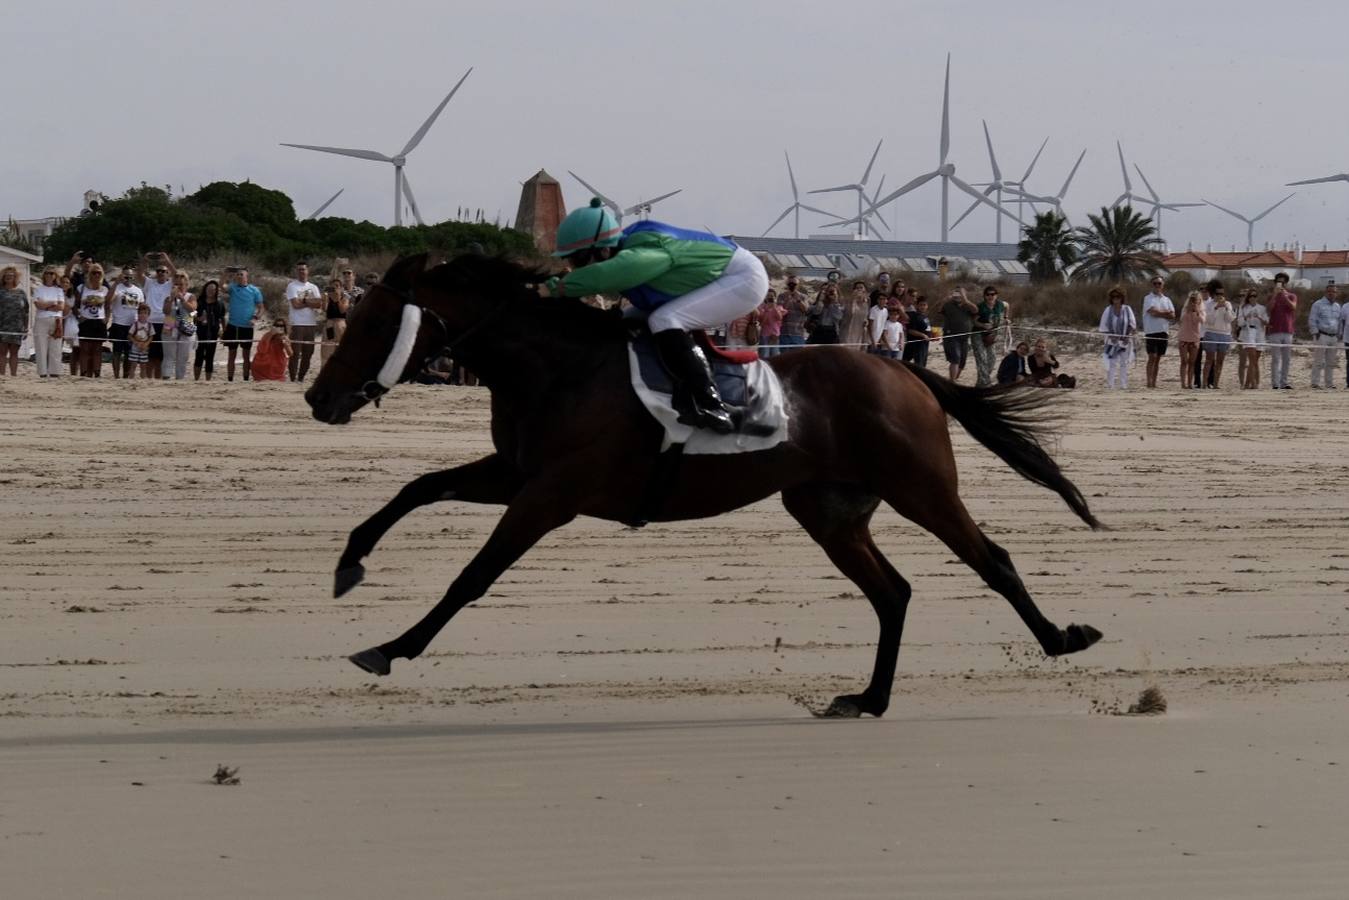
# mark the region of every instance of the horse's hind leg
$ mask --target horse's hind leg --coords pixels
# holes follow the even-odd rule
[[[782,495],[785,508],[820,545],[834,564],[865,593],[881,624],[877,652],[871,681],[862,693],[836,697],[826,715],[855,717],[865,712],[880,717],[888,708],[908,601],[911,595],[910,586],[888,562],[874,544],[867,525],[880,499],[859,489],[834,485],[809,485],[785,490]]]
[[[480,460],[450,469],[429,473],[410,481],[381,509],[352,531],[338,564],[335,576],[334,595],[340,597],[358,584],[364,578],[364,568],[361,563],[390,528],[410,512],[425,505],[446,500],[504,505],[510,502],[518,487],[517,478],[497,455],[493,454]]]
[[[910,479],[910,485],[927,484],[928,490],[917,493],[903,493],[887,499],[897,512],[936,535],[963,561],[978,573],[988,585],[1007,599],[1040,644],[1047,656],[1058,656],[1086,649],[1100,639],[1101,633],[1090,626],[1073,624],[1061,629],[1043,615],[1027,591],[1006,551],[987,537],[972,518],[954,489],[954,479],[924,478],[917,472],[917,477]]]

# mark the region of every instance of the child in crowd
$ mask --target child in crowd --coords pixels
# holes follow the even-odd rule
[[[888,311],[888,318],[883,327],[880,343],[883,354],[892,359],[899,359],[904,345],[904,332],[905,324],[902,318],[903,312],[897,307],[890,307]]]
[[[1180,373],[1183,390],[1193,387],[1195,361],[1198,357],[1200,342],[1206,321],[1201,295],[1199,291],[1191,291],[1182,310],[1177,338],[1180,351]]]
[[[137,319],[128,332],[130,347],[128,351],[128,362],[131,367],[128,371],[137,371],[140,379],[152,378],[149,350],[154,337],[153,327],[149,321],[149,304],[141,303],[137,310]]]
[[[292,355],[292,348],[287,335],[287,321],[279,318],[272,323],[272,328],[259,342],[253,360],[251,370],[252,377],[256,380],[286,381],[289,361]]]

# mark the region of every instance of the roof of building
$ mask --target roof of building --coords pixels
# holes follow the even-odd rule
[[[21,250],[0,245],[0,254],[20,258],[33,263],[40,263],[43,259],[42,255],[37,255]]]
[[[1343,267],[1349,264],[1349,250],[1303,250],[1299,261],[1296,251],[1286,250],[1271,250],[1223,251],[1217,252],[1188,250],[1183,252],[1170,254],[1164,258],[1164,266],[1169,269],[1199,268],[1222,269]]]
[[[1018,247],[1014,244],[861,240],[817,238],[782,238],[748,237],[732,235],[731,239],[746,249],[763,255],[784,268],[808,276],[819,276],[836,267],[848,274],[877,267],[894,272],[910,271],[936,273],[938,260],[944,258],[951,267],[965,266],[981,277],[1027,277],[1027,270],[1017,259]]]

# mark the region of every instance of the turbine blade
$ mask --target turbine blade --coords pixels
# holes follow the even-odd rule
[[[865,224],[866,229],[874,235],[877,240],[884,240],[883,236],[868,219]]]
[[[765,237],[770,232],[790,214],[793,212],[796,207],[795,204],[786,208],[782,213],[761,235],[761,237]]]
[[[678,189],[647,200],[642,200],[624,210],[624,216],[638,213],[647,208],[662,200],[680,193],[683,189]]]
[[[945,165],[949,151],[949,89],[950,53],[948,52],[946,61],[940,142],[940,167]]]
[[[594,196],[600,199],[603,204],[611,209],[617,216],[623,216],[622,210],[617,203],[600,192],[575,173],[568,169],[569,174],[586,188]]]
[[[997,163],[986,120],[981,120],[982,122],[993,175],[993,182],[1002,182],[1000,169]]]
[[[880,149],[883,142],[883,137],[878,143],[859,183],[860,185],[865,186],[868,180]]]
[[[1020,183],[1024,186],[1024,182],[1029,178],[1049,139],[1047,136],[1040,146],[1027,169],[1023,175]]]
[[[418,225],[424,225],[424,223],[411,188],[409,180],[405,170],[404,170],[401,183],[404,196]]]
[[[1125,187],[1126,191],[1126,195],[1132,191],[1132,187],[1125,163],[1120,142],[1117,139],[1117,150]]]
[[[1294,192],[1285,197],[1272,206],[1260,213],[1251,220],[1252,223],[1262,218],[1267,215],[1279,206],[1297,194]]]
[[[954,230],[966,218],[980,206],[979,202],[975,201],[951,224],[950,229]]]
[[[1087,151],[1085,148],[1084,148],[1058,194],[1056,195],[1057,201],[1061,201],[1066,194],[1071,183]]]
[[[805,210],[818,214],[838,218],[836,214],[814,207],[804,204],[798,204],[799,208]]]
[[[1000,206],[973,187],[954,175],[950,175],[950,182],[974,198],[977,203],[985,204],[999,213],[1006,216],[1023,225],[1027,224],[1014,214]]]
[[[413,150],[420,143],[443,110],[473,70],[471,66],[440,103],[408,142],[399,155],[404,157]]]
[[[1313,184],[1326,183],[1336,181],[1349,181],[1349,174],[1339,174],[1318,178],[1303,180],[1287,183],[1287,186],[1292,186]]]
[[[1112,208],[1118,208],[1124,201],[1132,199],[1131,195],[1127,192],[1116,199],[1112,205],[1111,203]]]
[[[1248,224],[1252,224],[1253,220],[1249,219],[1243,215],[1235,211],[1210,201],[1204,200],[1205,203]]]
[[[809,194],[816,194],[832,192],[849,191],[857,191],[861,190],[861,186],[857,184],[849,184],[814,190],[806,192]]]
[[[876,188],[870,199],[874,203],[875,198],[879,196],[884,184],[886,177],[884,173],[880,179]]]
[[[1135,163],[1134,168],[1143,182],[1152,200],[1157,202],[1160,206],[1160,197],[1140,169]]]
[[[864,215],[887,205],[897,198],[939,176],[940,171],[935,171],[919,176],[897,189],[891,192],[872,204],[870,208]]]
[[[305,219],[312,220],[317,218],[344,192],[344,188],[338,191],[318,208]]]
[[[791,166],[789,154],[784,149],[784,156],[786,160],[787,167],[794,200],[794,202],[799,200],[798,188],[794,177],[794,173]]]
[[[287,143],[280,143],[281,146],[304,149],[384,162],[393,162],[392,158],[376,151],[333,147]]]

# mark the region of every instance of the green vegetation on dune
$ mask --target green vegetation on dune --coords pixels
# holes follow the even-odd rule
[[[57,228],[46,244],[47,259],[62,260],[79,250],[93,250],[103,262],[115,265],[135,259],[145,251],[165,249],[184,261],[231,254],[253,258],[278,271],[286,271],[297,259],[380,254],[407,254],[429,251],[450,255],[470,250],[475,243],[487,252],[531,257],[537,253],[529,235],[485,223],[445,222],[436,224],[386,228],[370,222],[333,217],[314,220],[298,220],[291,199],[282,192],[250,183],[213,182],[184,197],[173,197],[163,189],[142,184],[84,216],[71,219]]]

